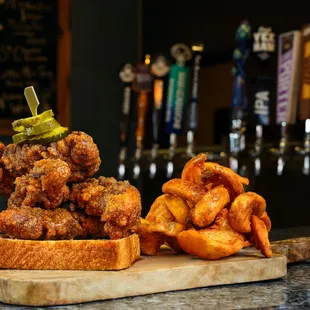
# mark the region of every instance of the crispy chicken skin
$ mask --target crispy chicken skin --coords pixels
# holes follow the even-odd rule
[[[65,209],[59,208],[52,210],[46,210],[39,208],[22,207],[20,208],[13,208],[5,210],[0,213],[0,232],[10,237],[22,239],[35,240],[65,240],[77,238],[96,237],[104,237],[103,228],[99,217],[90,217],[81,212],[70,212]]]
[[[15,177],[14,177],[7,171],[3,168],[2,168],[0,164],[0,195],[3,195],[8,197],[14,190],[15,184],[14,186]]]
[[[79,207],[86,210],[88,214],[100,216],[102,215],[102,209],[100,201],[95,201],[95,197],[100,196],[105,189],[117,183],[116,179],[112,178],[100,177],[98,179],[92,178],[80,183],[73,184],[70,197],[70,200],[74,203]]]
[[[84,238],[88,236],[101,238],[120,239],[138,231],[140,227],[141,205],[141,200],[139,191],[127,182],[118,182],[113,178],[100,177],[96,179],[92,178],[99,169],[101,162],[98,149],[91,136],[81,132],[75,131],[59,141],[45,145],[13,144],[5,146],[0,142],[0,194],[6,193],[10,196],[8,202],[8,209],[0,214],[0,232],[14,238],[47,240],[52,239],[65,239]],[[63,202],[72,201],[69,210],[61,208]],[[69,187],[72,187],[71,196]]]
[[[83,132],[74,131],[66,137],[56,142],[47,145],[11,144],[5,147],[1,160],[5,169],[9,171],[12,176],[18,177],[28,173],[32,168],[36,161],[49,158],[54,159],[60,159],[66,162],[69,166],[71,170],[71,174],[69,182],[76,182],[83,181],[92,176],[98,171],[101,162],[97,146],[93,141],[92,137]]]
[[[1,141],[0,143],[0,158],[1,158],[5,148],[5,146]]]
[[[101,220],[104,224],[104,232],[112,239],[117,239],[125,237],[138,230],[140,226],[141,204],[141,200],[139,192],[136,188],[132,186],[126,181],[121,181],[117,182],[116,179],[100,177],[98,180],[94,179],[90,179],[82,183],[73,184],[70,199],[74,203],[79,207],[85,209],[85,212],[89,215],[96,216],[100,216]]]
[[[3,153],[5,149],[5,145],[4,144],[0,142],[0,195],[2,195],[9,196],[14,189],[14,182],[15,178],[7,171],[5,170],[3,165],[1,162],[1,158]]]
[[[71,176],[68,182],[78,182],[83,181],[93,176],[99,169],[101,162],[97,145],[94,142],[91,136],[88,135],[83,132],[74,131],[63,139],[53,143],[51,143],[47,150],[43,155],[46,158],[59,158],[66,162],[69,166],[71,170]]]
[[[33,166],[35,162],[43,158],[42,154],[46,148],[42,145],[31,145],[25,144],[21,145],[17,144],[10,144],[5,147],[1,160],[5,169],[9,171],[15,178],[23,175],[28,173]]]
[[[68,200],[70,191],[66,183],[70,177],[71,173],[70,169],[67,163],[59,159],[44,159],[35,163],[33,168],[30,170],[29,174],[24,175],[15,179],[15,191],[10,196],[8,200],[8,208],[19,207],[43,207],[47,209],[57,208],[61,203]]]

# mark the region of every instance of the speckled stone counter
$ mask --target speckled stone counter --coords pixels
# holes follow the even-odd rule
[[[70,310],[91,309],[163,309],[310,309],[310,261],[301,263],[288,265],[288,275],[284,278],[270,281],[206,288],[164,293],[113,300],[83,304],[69,306],[55,307],[48,307],[47,309],[66,309]],[[277,240],[302,236],[310,236],[310,226],[282,230],[280,229],[273,230],[270,236],[271,240]],[[17,307],[0,304],[0,309],[35,309],[32,307]],[[170,280],[163,278],[163,282]],[[47,308],[35,308],[38,309],[45,309]]]

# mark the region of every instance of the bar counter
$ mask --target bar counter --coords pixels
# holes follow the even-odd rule
[[[221,286],[195,289],[163,293],[134,297],[72,305],[42,308],[36,307],[35,309],[93,309],[195,309],[289,309],[310,309],[310,260],[301,263],[289,264],[287,276],[281,279],[253,283]],[[270,240],[278,240],[303,236],[303,237],[310,236],[310,226],[297,227],[282,229],[272,229],[270,236]],[[22,307],[0,304],[0,309],[34,309],[32,307]],[[169,281],[169,279],[162,278],[163,281]]]

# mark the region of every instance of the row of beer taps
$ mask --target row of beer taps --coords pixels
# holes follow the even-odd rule
[[[123,179],[126,171],[125,164],[127,157],[128,139],[129,111],[131,94],[131,90],[137,93],[137,115],[136,138],[136,149],[134,157],[133,174],[134,179],[138,178],[141,170],[140,165],[141,156],[143,149],[143,142],[145,130],[146,114],[151,101],[152,103],[152,129],[153,137],[149,169],[151,178],[155,177],[157,169],[156,159],[158,154],[159,144],[159,131],[162,125],[161,122],[164,116],[165,129],[169,136],[170,145],[168,152],[167,175],[168,178],[172,176],[174,169],[174,159],[177,146],[177,139],[178,135],[182,134],[183,128],[184,116],[186,112],[187,105],[190,73],[192,77],[192,82],[190,88],[192,91],[188,114],[187,139],[188,142],[187,153],[193,156],[194,138],[194,133],[197,127],[198,107],[198,90],[200,61],[203,50],[203,44],[194,44],[191,46],[182,43],[171,46],[171,54],[176,63],[170,64],[165,56],[160,55],[151,60],[150,55],[146,55],[144,63],[140,63],[134,67],[130,64],[125,64],[120,71],[120,78],[123,83],[123,94],[121,128],[121,147],[119,157],[119,164],[118,175],[119,179]],[[166,78],[168,74],[168,87],[166,100],[164,98],[164,94]],[[192,58],[192,70],[187,64]],[[165,111],[163,111],[163,102],[166,101]]]
[[[300,30],[295,30],[280,34],[276,43],[276,36],[270,27],[260,26],[253,36],[252,42],[251,27],[247,21],[243,21],[236,33],[236,48],[233,55],[235,65],[233,69],[234,79],[232,110],[232,121],[230,137],[231,168],[238,171],[238,153],[244,149],[244,133],[246,129],[244,114],[247,105],[245,63],[251,50],[257,59],[262,70],[254,81],[255,89],[252,108],[255,124],[256,139],[254,147],[250,153],[255,159],[255,172],[259,175],[261,167],[260,157],[263,149],[263,128],[271,124],[271,106],[270,95],[276,91],[276,124],[280,126],[281,137],[277,148],[271,148],[270,153],[277,156],[277,174],[281,176],[286,163],[289,157],[288,152],[289,143],[288,126],[295,125],[299,111],[299,119],[305,121],[305,133],[303,147],[295,147],[295,152],[304,156],[303,172],[308,175],[310,171],[309,167],[310,161],[310,68],[309,64],[310,56],[310,24],[302,26]],[[268,61],[275,56],[276,46],[278,51],[277,60],[277,75],[276,84],[272,82],[272,77],[267,74],[265,69],[268,65]]]
[[[282,175],[287,159],[289,142],[288,127],[295,124],[299,108],[299,118],[305,121],[305,134],[303,147],[296,147],[296,153],[304,156],[303,172],[310,175],[310,25],[303,26],[301,30],[296,30],[280,34],[277,41],[276,36],[271,27],[261,26],[253,33],[249,22],[245,20],[240,25],[236,32],[235,40],[236,44],[233,54],[234,67],[232,73],[234,78],[231,108],[231,129],[229,135],[229,150],[224,149],[214,156],[228,157],[228,163],[233,170],[240,171],[239,162],[240,154],[246,150],[254,158],[255,168],[255,174],[259,174],[261,169],[261,156],[264,149],[264,127],[272,124],[271,113],[271,95],[276,92],[276,118],[275,122],[281,129],[281,137],[277,148],[271,148],[269,153],[277,156],[277,174]],[[183,124],[186,117],[186,126],[187,147],[183,149],[184,157],[191,158],[196,154],[194,139],[198,121],[198,98],[200,66],[204,48],[203,44],[188,45],[181,43],[172,46],[170,52],[175,61],[171,65],[165,56],[161,55],[152,58],[146,54],[144,62],[134,66],[128,63],[122,67],[119,75],[123,85],[123,95],[121,125],[121,145],[119,159],[118,178],[123,179],[125,175],[128,161],[127,151],[128,147],[128,134],[129,116],[133,90],[137,95],[137,109],[136,148],[133,160],[133,178],[138,179],[141,171],[141,157],[143,153],[143,143],[145,130],[146,114],[152,102],[152,128],[153,136],[152,147],[149,155],[149,174],[151,179],[156,176],[159,145],[159,130],[163,125],[169,136],[169,148],[165,151],[166,169],[166,175],[168,179],[172,177],[175,169],[175,160],[178,136],[183,133]],[[259,66],[259,71],[253,83],[255,89],[253,98],[247,98],[247,84],[246,65],[249,55],[255,58]],[[246,138],[247,126],[255,126],[255,142],[251,150],[246,144]],[[276,80],[267,70],[271,59],[275,59],[276,50],[278,67]],[[167,95],[164,99],[166,85],[167,83]]]

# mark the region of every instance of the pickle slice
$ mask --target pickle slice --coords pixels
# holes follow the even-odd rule
[[[45,121],[43,123],[39,123],[35,125],[30,127],[26,127],[24,130],[25,135],[28,136],[33,136],[40,135],[44,133],[52,130],[61,125],[52,117],[50,118],[49,118]]]
[[[17,144],[20,143],[41,144],[46,144],[57,141],[67,136],[68,132],[68,128],[60,126],[57,127],[47,132],[43,133],[39,135],[31,136],[27,136],[24,132],[16,134],[12,137],[13,143]]]
[[[12,136],[13,143],[17,144],[23,142],[27,141],[28,137],[26,136],[24,132],[23,132],[16,134]]]
[[[68,128],[60,126],[58,126],[52,130],[44,133],[43,134],[31,137],[28,137],[27,142],[27,143],[34,144],[46,144],[57,141],[63,138],[68,135]]]
[[[12,123],[13,130],[17,132],[22,132],[26,127],[30,127],[39,124],[37,123],[41,123],[54,116],[54,114],[52,110],[47,110],[40,114],[39,115],[26,118],[17,120]]]

